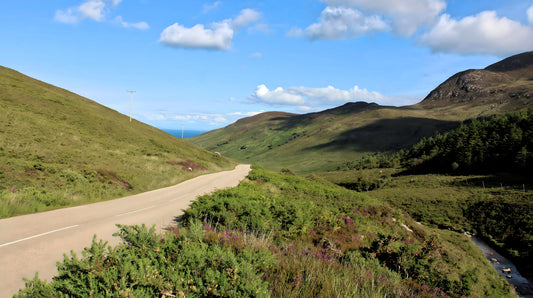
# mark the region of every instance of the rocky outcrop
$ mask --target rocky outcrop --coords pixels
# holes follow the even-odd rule
[[[473,69],[460,72],[451,77],[428,94],[428,95],[419,105],[425,108],[429,108],[443,106],[447,106],[452,104],[471,103],[477,104],[502,105],[515,104],[528,105],[532,103],[533,95],[533,52],[529,52],[513,56],[491,65],[484,69]]]

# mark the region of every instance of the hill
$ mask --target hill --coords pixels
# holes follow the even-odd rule
[[[485,116],[489,110],[494,113],[504,113],[518,110],[531,105],[533,102],[533,52],[526,52],[505,59],[480,70],[476,69],[467,70],[456,74],[444,82],[431,92],[418,106],[426,109],[445,110],[476,109]]]
[[[170,185],[203,173],[220,170],[232,166],[233,162],[203,150],[153,127],[134,120],[130,122],[128,117],[88,99],[65,90],[34,79],[8,68],[0,67],[0,163],[0,217],[114,198]]]
[[[470,70],[456,74],[437,87],[421,102],[412,106],[394,107],[362,102],[348,103],[342,106],[320,112],[300,115],[277,112],[270,112],[243,119],[224,128],[212,131],[190,139],[194,143],[207,150],[219,152],[225,156],[248,162],[257,162],[273,170],[279,170],[284,167],[288,167],[300,173],[306,173],[336,169],[345,162],[358,159],[364,155],[377,152],[389,152],[410,147],[422,138],[458,127],[463,120],[525,109],[533,105],[533,52],[528,52],[505,59],[482,70]]]

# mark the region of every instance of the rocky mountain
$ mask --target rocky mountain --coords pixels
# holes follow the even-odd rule
[[[489,110],[495,110],[499,112],[513,111],[533,104],[533,52],[527,52],[513,56],[491,65],[483,69],[472,69],[457,73],[444,82],[431,92],[418,106],[428,109],[442,107],[446,107],[451,105],[472,106],[485,106]]]

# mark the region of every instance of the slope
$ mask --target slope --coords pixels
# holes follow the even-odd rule
[[[301,173],[305,173],[335,169],[344,162],[356,159],[368,153],[397,150],[412,145],[422,137],[429,137],[436,131],[443,131],[456,127],[460,122],[429,118],[426,111],[420,109],[389,107],[382,106],[372,103],[357,102],[351,103],[332,109],[316,113],[298,115],[279,112],[270,112],[243,119],[224,128],[212,131],[190,139],[195,144],[208,150],[219,152],[223,155],[247,162],[257,162],[271,169],[279,170],[285,166]]]
[[[65,90],[28,77],[11,69],[0,67],[0,173],[0,217],[108,199],[170,185],[203,173],[230,167],[233,163],[212,153],[207,152],[157,129],[134,120],[130,122],[128,117],[92,101]]]
[[[321,112],[301,115],[289,114],[279,112],[262,114],[241,120],[224,128],[192,138],[191,142],[211,151],[216,151],[226,156],[248,162],[256,162],[276,171],[286,166],[300,173],[332,170],[340,166],[345,162],[358,159],[363,155],[377,152],[394,151],[409,147],[422,138],[457,127],[464,120],[525,109],[533,105],[533,52],[528,52],[505,59],[482,70],[470,70],[456,74],[437,87],[421,102],[411,106],[399,107],[381,106],[374,103],[348,103],[342,106]]]
[[[511,112],[533,105],[533,52],[525,52],[505,59],[489,66],[484,69],[473,69],[460,72],[451,77],[429,93],[427,97],[421,102],[417,106],[450,116],[456,116],[466,115],[474,111],[480,116],[491,114]]]

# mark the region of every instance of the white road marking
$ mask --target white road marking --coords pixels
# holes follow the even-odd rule
[[[72,228],[79,226],[80,225],[73,225],[71,226],[65,227],[47,232],[39,234],[21,239],[13,241],[6,243],[0,245],[0,247],[2,247],[14,244],[20,242],[43,236],[57,232]]]
[[[139,209],[132,211],[128,212],[115,215],[115,217],[119,217],[125,215],[136,213],[144,210],[150,209],[156,207],[156,205],[152,205],[150,206],[145,208]]]

